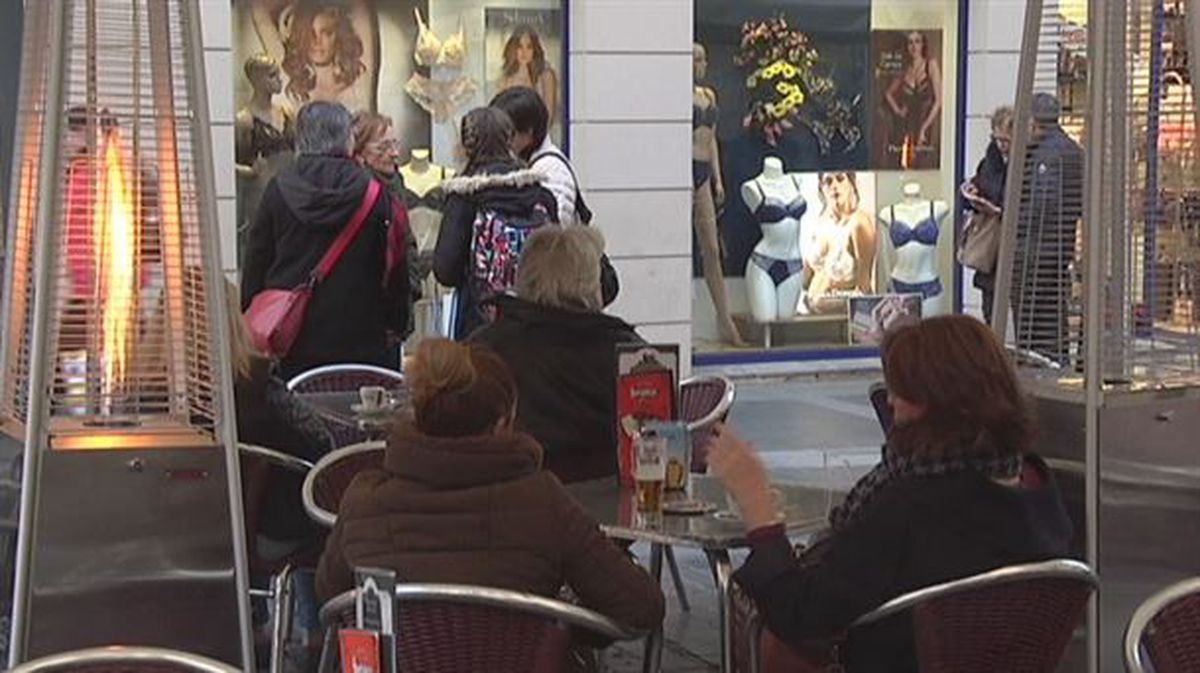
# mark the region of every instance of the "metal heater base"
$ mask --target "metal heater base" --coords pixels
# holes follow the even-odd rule
[[[1200,449],[1200,389],[1182,389],[1167,391],[1107,391],[1099,419],[1099,502],[1089,508],[1085,489],[1086,469],[1084,431],[1086,410],[1081,396],[1044,387],[1035,395],[1040,433],[1037,450],[1052,463],[1076,530],[1076,554],[1084,557],[1088,516],[1095,515],[1098,545],[1095,567],[1100,577],[1099,671],[1123,671],[1122,642],[1124,630],[1135,608],[1153,593],[1179,579],[1200,573]],[[1068,657],[1069,665],[1059,670],[1086,671],[1086,654],[1076,648]]]
[[[111,644],[151,645],[184,650],[243,666],[228,488],[223,451],[218,447],[198,449],[46,451],[42,458],[31,566],[31,587],[27,616],[29,627],[25,659],[78,648]]]

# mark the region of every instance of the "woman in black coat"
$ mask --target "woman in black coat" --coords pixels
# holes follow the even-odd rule
[[[1011,147],[1013,130],[1013,109],[1003,105],[993,113],[991,120],[991,139],[973,177],[963,185],[964,205],[967,209],[982,214],[999,214],[1003,206],[1008,159]],[[973,285],[982,293],[982,308],[985,322],[991,323],[995,288],[995,270],[989,273],[976,271],[973,278]]]
[[[507,267],[515,266],[525,235],[546,224],[557,222],[557,204],[552,193],[541,185],[541,175],[527,167],[510,149],[514,126],[506,113],[496,108],[475,108],[464,117],[461,126],[462,148],[467,164],[461,176],[445,181],[443,187],[447,197],[434,254],[433,273],[440,284],[457,289],[451,337],[462,340],[491,319],[482,302],[511,288],[507,287],[488,288],[480,282],[480,276],[503,264]],[[478,246],[477,218],[493,216],[500,218],[510,228],[507,249],[483,251]]]
[[[740,506],[753,552],[733,577],[755,602],[770,632],[787,644],[804,649],[841,635],[855,619],[904,592],[1008,565],[1066,556],[1072,530],[1054,482],[1043,461],[1029,453],[1032,425],[1007,354],[988,328],[974,318],[958,315],[929,319],[888,334],[883,345],[884,374],[895,419],[883,461],[856,484],[842,504],[831,513],[829,536],[797,560],[779,523],[763,466],[749,446],[722,427],[709,450],[709,464]],[[909,615],[901,615],[852,632],[840,652],[846,672],[853,673],[872,671],[905,672],[918,670]]]

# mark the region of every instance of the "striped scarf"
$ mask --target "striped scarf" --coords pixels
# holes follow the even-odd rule
[[[831,510],[829,520],[832,530],[836,532],[855,522],[870,502],[891,484],[908,479],[972,472],[991,479],[1013,478],[1019,474],[1022,458],[1016,454],[1005,455],[994,449],[992,444],[981,435],[972,442],[957,443],[958,451],[942,451],[934,458],[924,451],[921,457],[910,451],[903,455],[898,449],[904,433],[894,431],[882,461],[856,483],[841,504]],[[961,450],[966,444],[974,444],[970,451]]]

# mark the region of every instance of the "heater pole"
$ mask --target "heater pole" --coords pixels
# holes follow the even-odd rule
[[[27,647],[32,555],[36,545],[35,532],[37,493],[42,454],[46,448],[48,371],[52,371],[57,355],[55,345],[51,341],[50,317],[54,310],[58,245],[58,220],[55,216],[60,200],[57,192],[61,185],[60,148],[62,133],[66,39],[66,2],[37,3],[34,12],[48,12],[48,61],[46,69],[41,151],[38,161],[38,189],[36,211],[34,310],[32,315],[28,407],[23,464],[18,540],[15,564],[14,593],[9,655],[10,668],[22,662]],[[38,77],[26,69],[22,77]]]

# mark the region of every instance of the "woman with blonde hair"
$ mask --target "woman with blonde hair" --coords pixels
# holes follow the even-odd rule
[[[856,618],[896,596],[922,587],[1013,564],[1066,556],[1073,531],[1046,463],[1031,452],[1034,425],[1012,366],[1003,346],[986,326],[972,317],[954,315],[928,319],[889,332],[882,345],[883,372],[894,417],[882,461],[857,483],[829,517],[830,535],[796,561],[776,513],[764,467],[752,448],[726,427],[719,427],[707,457],[711,467],[740,507],[753,552],[733,577],[754,601],[774,638],[811,653],[815,644],[840,637]],[[845,671],[918,671],[910,620],[905,616],[852,632],[840,650]]]
[[[584,605],[632,628],[651,629],[661,622],[665,603],[657,583],[611,542],[552,474],[541,469],[542,449],[536,440],[514,428],[518,405],[517,384],[502,360],[483,346],[432,338],[421,343],[407,369],[413,409],[412,419],[399,425],[389,437],[382,468],[359,472],[344,494],[337,521],[318,566],[317,593],[324,601],[354,586],[353,568],[365,566],[392,569],[405,581],[472,584],[556,596],[563,585],[569,586]]]
[[[516,296],[499,296],[489,303],[496,308],[497,319],[471,336],[473,340],[491,347],[514,373],[521,399],[516,418],[517,427],[533,435],[545,449],[545,467],[565,482],[615,476],[616,472],[614,391],[616,384],[616,345],[626,343],[643,343],[635,329],[619,318],[602,313],[600,258],[605,247],[601,231],[591,227],[548,227],[528,238],[517,275]]]

